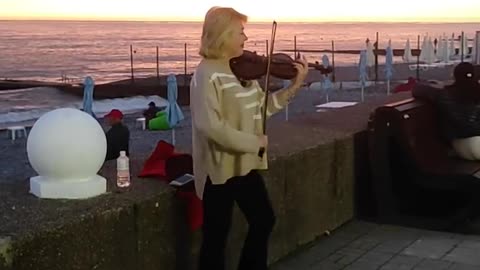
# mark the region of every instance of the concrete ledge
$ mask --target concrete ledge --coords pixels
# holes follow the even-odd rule
[[[186,225],[185,205],[175,197],[175,190],[159,180],[132,178],[133,184],[126,192],[121,192],[115,188],[114,163],[106,163],[100,174],[107,178],[109,193],[95,198],[79,201],[57,200],[40,200],[28,193],[28,180],[21,180],[15,185],[4,184],[0,186],[1,203],[9,210],[0,215],[0,270],[23,269],[53,270],[78,269],[132,270],[147,269],[195,269],[200,240],[200,232],[190,233]],[[327,230],[332,231],[355,216],[355,202],[354,189],[359,177],[367,177],[367,156],[357,155],[366,149],[364,133],[370,112],[380,104],[406,98],[409,94],[402,94],[348,108],[311,115],[297,115],[290,117],[289,122],[278,122],[269,126],[269,169],[264,174],[277,217],[277,221],[270,243],[270,262],[274,262],[324,234]],[[235,269],[247,227],[246,222],[237,207],[234,212],[234,221],[227,253],[229,269]],[[134,174],[139,172],[143,161],[132,161],[131,167]]]

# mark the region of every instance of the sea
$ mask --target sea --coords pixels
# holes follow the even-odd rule
[[[198,49],[202,26],[201,22],[141,22],[109,21],[0,21],[0,79],[15,79],[26,80],[82,82],[86,76],[91,76],[97,84],[130,78],[132,70],[135,77],[143,77],[176,73],[192,73],[200,59]],[[355,50],[365,48],[365,39],[375,41],[378,32],[379,48],[385,48],[390,39],[393,49],[403,49],[408,38],[413,49],[416,47],[418,36],[429,35],[433,39],[444,35],[448,37],[458,37],[463,32],[471,39],[480,28],[479,23],[304,23],[278,22],[274,52],[281,52],[294,49],[295,45],[298,50],[317,50],[332,49],[332,41],[336,50]],[[51,89],[38,88],[0,92],[0,124],[35,118],[50,109],[63,106],[79,106],[80,101]],[[266,52],[266,42],[270,39],[272,23],[247,23],[245,31],[249,38],[244,48],[261,54]],[[348,54],[335,54],[335,66],[346,66],[357,65],[359,56]],[[312,53],[304,53],[311,62],[320,61],[324,53]],[[102,101],[102,111],[118,106],[118,101]],[[126,105],[125,110],[134,110],[138,105]],[[401,58],[395,58],[393,62],[400,62]],[[45,97],[45,99],[31,98],[35,96]]]

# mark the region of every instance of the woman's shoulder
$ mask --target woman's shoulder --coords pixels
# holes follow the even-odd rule
[[[216,61],[206,59],[202,59],[204,60],[201,60],[194,72],[201,76],[211,79],[214,77],[222,75],[231,77],[235,75],[227,68],[226,68],[224,64],[219,63]]]

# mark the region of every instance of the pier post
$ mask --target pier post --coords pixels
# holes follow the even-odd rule
[[[465,47],[464,41],[465,43],[464,38],[464,31],[462,31],[461,34],[460,49],[461,58],[461,62],[464,62],[464,45]]]
[[[332,81],[335,82],[336,82],[335,65],[335,47],[334,40],[331,41],[332,51]]]
[[[183,83],[185,88],[187,85],[187,43],[184,43],[184,81]]]
[[[160,78],[159,73],[159,48],[160,47],[156,46],[156,71],[157,79],[159,79]]]
[[[296,38],[296,34],[294,37],[294,55],[293,59],[297,59],[297,51]]]
[[[375,52],[374,51],[375,61],[375,81],[378,81],[378,48],[379,38],[379,34],[380,33],[376,32],[376,40],[374,48]]]
[[[134,75],[133,60],[133,47],[134,46],[130,45],[130,54],[131,70],[131,81],[134,82]]]
[[[416,71],[416,79],[419,80],[420,78],[420,74],[419,63],[420,59],[419,61],[421,51],[420,50],[420,35],[418,35],[417,38],[417,54]]]

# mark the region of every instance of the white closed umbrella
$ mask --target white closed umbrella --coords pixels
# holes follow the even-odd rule
[[[463,37],[462,48],[463,46],[463,53],[464,57],[470,54],[469,53],[468,39],[466,34],[464,34]]]
[[[450,59],[450,50],[448,44],[448,39],[446,38],[442,40],[442,48],[441,57],[443,62],[448,63]]]
[[[423,62],[426,62],[427,54],[428,54],[427,50],[428,45],[427,44],[427,36],[424,36],[421,48],[421,51],[419,56],[419,60]]]
[[[443,53],[442,55],[443,49],[443,39],[444,38],[440,37],[437,40],[437,48],[435,52],[435,56],[437,60],[443,60]]]
[[[413,61],[413,57],[410,44],[410,40],[408,39],[407,39],[404,51],[403,57],[402,57],[404,62],[409,63]]]
[[[424,58],[425,56],[424,60],[427,64],[431,64],[435,62],[436,58],[435,57],[434,47],[433,43],[431,39],[431,37],[428,37],[426,44],[426,48]]]
[[[369,41],[367,41],[366,48],[366,61],[367,67],[371,67],[374,66],[375,62],[375,57],[372,43]]]
[[[456,55],[455,48],[455,43],[454,36],[452,33],[452,38],[450,39],[449,46],[449,52],[451,56],[452,56]]]

